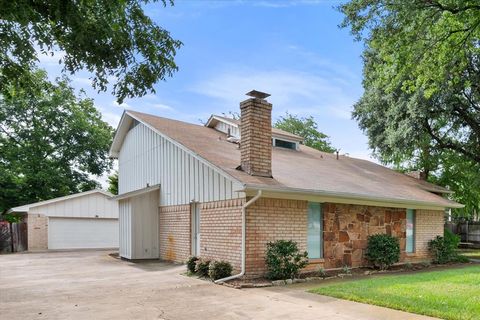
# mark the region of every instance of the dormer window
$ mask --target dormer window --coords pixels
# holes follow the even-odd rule
[[[276,138],[273,138],[273,146],[278,147],[290,149],[295,150],[297,150],[297,143],[295,142],[285,140]]]

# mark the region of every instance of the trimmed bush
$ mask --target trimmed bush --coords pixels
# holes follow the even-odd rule
[[[232,274],[233,268],[231,264],[229,262],[225,261],[212,261],[209,266],[209,270],[208,274],[209,276],[212,280],[216,280],[224,278],[229,276]]]
[[[209,273],[209,265],[211,261],[209,260],[202,259],[198,259],[196,262],[196,265],[195,272],[198,276],[203,277],[208,277]]]
[[[199,259],[199,258],[195,256],[191,256],[187,261],[187,269],[190,273],[194,274],[196,271],[196,263]]]
[[[367,248],[365,254],[366,259],[376,268],[381,270],[385,270],[395,263],[399,261],[400,257],[400,248],[398,239],[392,236],[385,234],[376,234],[368,237]]]
[[[458,261],[458,255],[456,251],[460,242],[460,237],[454,234],[446,228],[444,232],[444,237],[438,236],[432,240],[429,241],[428,246],[429,250],[433,257],[433,262],[437,264],[444,264],[453,261]]]
[[[308,255],[306,251],[301,253],[298,248],[297,243],[291,240],[279,240],[277,241],[268,243],[265,260],[267,267],[267,278],[274,280],[278,280],[293,279],[298,276],[300,270],[308,264]]]

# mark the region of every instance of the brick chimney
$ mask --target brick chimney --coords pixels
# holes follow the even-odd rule
[[[272,157],[272,140],[271,117],[272,105],[264,99],[271,95],[269,94],[253,90],[246,94],[252,97],[240,103],[241,119],[240,131],[241,139],[240,145],[241,155],[241,162],[240,169],[253,176],[272,177],[271,161]]]

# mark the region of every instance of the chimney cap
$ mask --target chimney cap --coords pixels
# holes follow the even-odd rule
[[[270,96],[270,94],[255,90],[253,90],[245,94],[247,95],[256,98],[260,99],[264,99]]]

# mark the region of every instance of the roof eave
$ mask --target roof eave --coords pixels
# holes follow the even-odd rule
[[[406,207],[419,208],[428,208],[440,210],[446,208],[463,208],[465,205],[444,199],[449,202],[449,204],[445,204],[433,202],[422,201],[403,199],[371,196],[360,194],[341,192],[336,192],[317,190],[303,189],[283,187],[275,187],[259,185],[246,184],[243,191],[248,195],[248,191],[255,191],[260,190],[267,192],[282,194],[290,194],[296,196],[305,195],[307,199],[309,196],[318,197],[322,197],[326,199],[336,199],[344,203],[358,204],[377,203],[382,205],[389,204],[395,207],[406,208]]]

